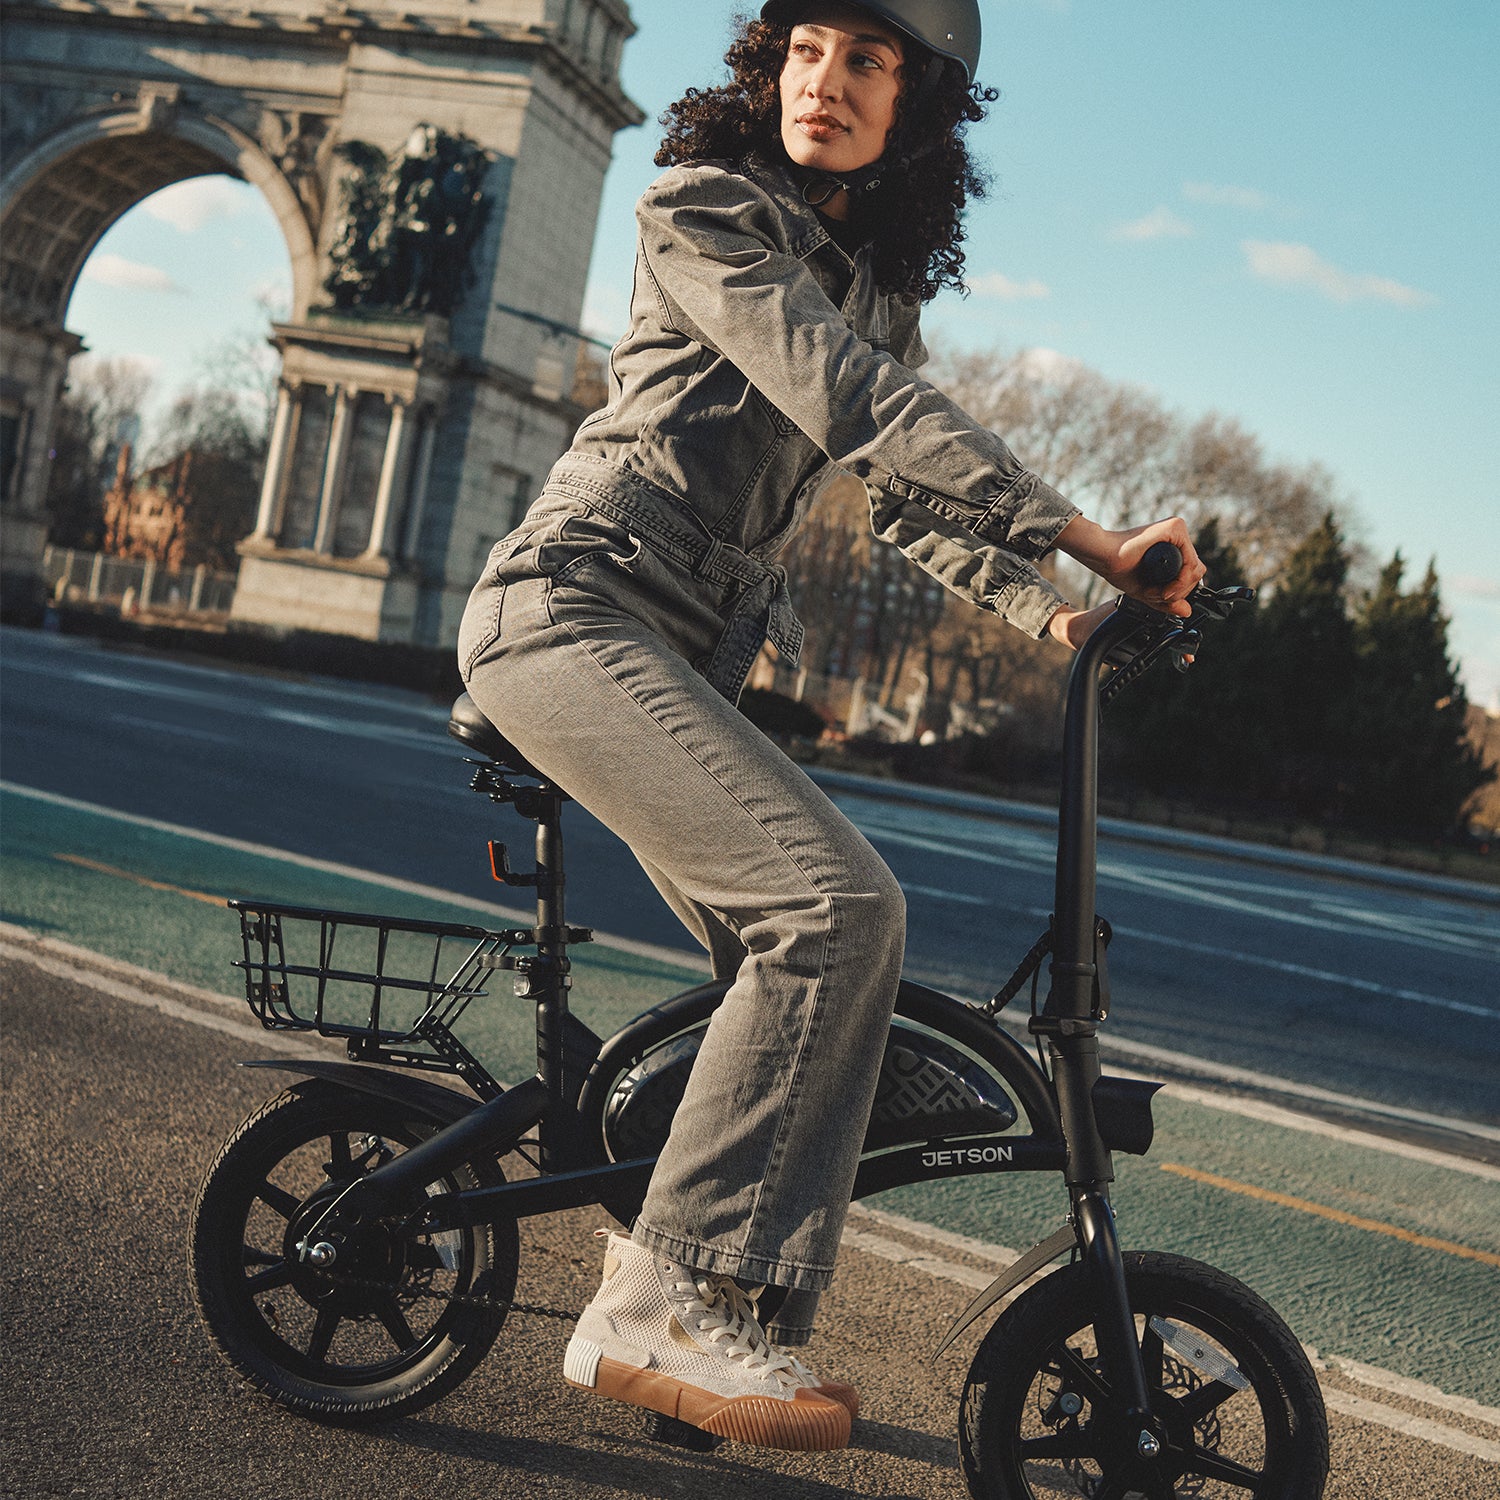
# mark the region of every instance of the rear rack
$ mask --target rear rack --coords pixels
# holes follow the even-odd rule
[[[512,966],[504,961],[511,947],[535,941],[532,929],[505,930],[234,899],[227,904],[239,915],[244,956],[233,964],[244,971],[247,1003],[263,1026],[271,1030],[308,1031],[345,1040],[350,1058],[456,1074],[482,1097],[497,1096],[503,1089],[451,1030],[472,1001],[485,996],[488,973]]]

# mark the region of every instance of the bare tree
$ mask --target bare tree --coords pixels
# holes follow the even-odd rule
[[[1318,464],[1296,466],[1269,461],[1260,442],[1233,419],[1211,412],[1193,421],[1167,408],[1156,396],[1138,386],[1112,381],[1078,362],[1028,351],[1010,353],[991,351],[943,356],[935,363],[936,380],[965,410],[1006,439],[1021,459],[1104,525],[1123,528],[1180,512],[1195,526],[1215,517],[1222,540],[1233,545],[1254,584],[1273,579],[1298,543],[1331,510],[1346,527],[1351,518],[1330,474]],[[1091,576],[1066,567],[1062,575],[1084,603],[1093,603],[1103,587]]]
[[[70,363],[67,382],[59,408],[53,444],[47,499],[50,517],[49,540],[60,546],[95,549],[102,544],[104,495],[114,477],[121,448],[138,440],[142,410],[152,383],[149,368],[142,362],[126,358],[100,359],[81,354]]]

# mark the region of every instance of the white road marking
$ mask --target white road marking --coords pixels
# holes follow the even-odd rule
[[[1259,955],[1181,939],[1160,933],[1115,925],[1115,932],[1209,956],[1263,967],[1322,982],[1334,983],[1391,998],[1491,1019],[1500,1018],[1498,1009],[1405,988],[1397,988],[1333,971],[1321,970]],[[977,851],[968,851],[930,839],[886,828],[870,819],[861,825],[870,836],[937,852],[951,853],[997,866],[1015,864],[1015,859]],[[1206,904],[1226,906],[1272,918],[1348,934],[1371,935],[1368,927],[1323,923],[1254,903],[1237,902],[1207,893],[1195,893],[1204,897]],[[1196,894],[1169,881],[1134,873],[1112,865],[1110,871],[1131,883],[1149,886],[1191,902]],[[922,894],[960,901],[976,901],[972,896],[935,887],[906,886]],[[1411,935],[1377,928],[1374,935],[1406,938]],[[1464,946],[1488,951],[1489,944],[1465,942]],[[1422,946],[1441,947],[1443,943],[1422,939]]]
[[[149,989],[114,978],[89,965],[37,949],[48,943],[9,923],[0,923],[0,956],[26,962],[57,978],[77,983],[114,998],[151,1009],[170,1017],[219,1032],[255,1046],[304,1057],[327,1056],[313,1045],[305,1038],[271,1031],[213,1014]],[[165,988],[188,989],[162,976],[151,975],[152,982]],[[73,949],[80,958],[94,959],[94,955]],[[50,941],[52,948],[66,951],[69,946]],[[227,997],[211,996],[216,1003],[224,1003]]]
[[[1237,912],[1323,932],[1370,937],[1440,952],[1450,945],[1449,939],[1419,931],[1404,931],[1387,927],[1314,916],[1204,889],[1202,884],[1154,875],[1110,859],[1100,859],[1098,870],[1101,883],[1109,880],[1146,890],[1178,902]],[[860,816],[859,826],[868,836],[931,852],[996,866],[1009,866],[1018,863],[1052,866],[1052,855],[1024,848],[1009,849],[1004,855],[912,833],[870,816]],[[1492,951],[1492,944],[1478,944],[1485,951]]]
[[[1404,987],[1395,987],[1336,971],[1324,970],[1260,954],[1250,953],[1197,942],[1161,933],[1113,923],[1113,932],[1132,939],[1162,944],[1172,949],[1264,968],[1302,978],[1339,985],[1386,998],[1401,1000],[1493,1020],[1500,1019],[1500,1009],[1434,995]]]
[[[434,729],[407,728],[379,721],[277,707],[244,696],[139,679],[122,678],[91,671],[76,671],[68,674],[72,679],[124,693],[186,703],[224,713],[382,743],[454,757],[458,755],[458,747]],[[158,727],[167,732],[193,737],[195,731],[183,726],[163,724]]]
[[[1389,1429],[1491,1463],[1500,1463],[1500,1442],[1484,1438],[1377,1402],[1323,1383],[1322,1388],[1326,1407],[1331,1411]]]
[[[957,892],[905,882],[901,882],[904,893],[934,897],[943,901],[983,906],[989,906],[993,904],[986,898],[963,892]]]
[[[243,744],[244,734],[221,733],[143,717],[110,712],[107,717],[110,722],[142,729],[154,734],[190,739],[222,746],[231,746]]]

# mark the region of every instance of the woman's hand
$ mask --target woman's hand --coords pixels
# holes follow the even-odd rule
[[[1075,651],[1079,649],[1093,631],[1099,625],[1114,612],[1116,604],[1112,601],[1086,611],[1076,610],[1064,605],[1055,611],[1047,623],[1048,634],[1055,640]]]
[[[1140,527],[1110,531],[1080,515],[1065,525],[1054,546],[1087,567],[1116,589],[1166,613],[1187,617],[1192,613],[1186,597],[1205,575],[1206,569],[1197,556],[1184,520],[1175,517]],[[1145,586],[1134,574],[1147,549],[1161,540],[1175,544],[1182,554],[1183,564],[1176,578],[1164,587]],[[1074,627],[1066,621],[1060,628],[1071,631]],[[1057,631],[1049,621],[1049,629],[1056,637]],[[1058,636],[1072,644],[1070,637]],[[1057,611],[1057,615],[1077,612]]]

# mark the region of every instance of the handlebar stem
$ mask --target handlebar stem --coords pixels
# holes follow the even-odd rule
[[[1101,1073],[1094,1009],[1097,972],[1096,924],[1098,728],[1101,708],[1100,673],[1112,651],[1142,626],[1140,616],[1122,607],[1102,622],[1082,645],[1073,664],[1066,689],[1057,853],[1051,983],[1038,1029],[1048,1032],[1053,1079],[1067,1151],[1064,1175],[1072,1193],[1097,1192],[1105,1195],[1113,1176],[1111,1152],[1103,1141],[1093,1109],[1092,1091]]]
[[[1100,671],[1113,649],[1141,625],[1126,612],[1117,610],[1097,627],[1080,648],[1071,670],[1066,690],[1054,908],[1053,981],[1043,1014],[1066,1019],[1086,1020],[1092,1015],[1095,971],[1095,923],[1097,872],[1097,781],[1100,704]]]

